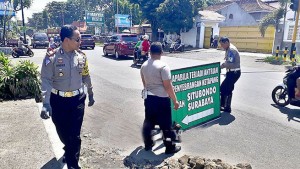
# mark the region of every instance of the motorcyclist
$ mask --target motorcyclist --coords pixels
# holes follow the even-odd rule
[[[296,86],[297,82],[296,84],[297,79],[300,77],[300,68],[298,67],[294,67],[295,71],[288,76],[287,79],[288,95],[290,99],[291,97],[291,102],[295,101],[299,101],[295,98],[295,89],[297,85]]]
[[[180,34],[179,36],[176,40],[175,43],[176,43],[174,47],[175,52],[180,46],[181,44],[181,40],[180,37],[181,39]]]
[[[54,38],[50,38],[49,47],[53,49],[57,48],[56,44],[54,40]]]
[[[144,60],[146,60],[146,56],[150,49],[149,35],[148,37],[148,35],[144,35],[143,37],[143,41],[141,45],[142,45],[141,50],[141,54],[144,58]]]
[[[23,53],[27,53],[28,50],[24,43],[24,38],[22,37],[20,37],[18,43],[18,48],[22,50],[23,51],[25,52]]]
[[[136,57],[138,57],[135,59],[140,59],[141,51],[142,44],[143,40],[143,37],[141,36],[139,41],[137,43],[134,48],[135,48],[136,53]]]

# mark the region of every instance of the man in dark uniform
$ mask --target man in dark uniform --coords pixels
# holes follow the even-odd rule
[[[62,43],[61,47],[51,54],[47,54],[43,61],[41,73],[42,84],[43,104],[41,115],[44,118],[48,118],[52,115],[52,120],[56,127],[57,132],[60,139],[64,145],[65,154],[64,155],[65,161],[69,169],[80,169],[79,162],[80,151],[81,143],[80,132],[83,120],[86,96],[84,92],[84,85],[86,81],[90,82],[90,76],[83,76],[85,68],[88,72],[87,65],[87,58],[78,52],[81,38],[80,33],[75,26],[67,25],[62,27],[60,35]]]
[[[232,93],[234,89],[234,85],[240,77],[241,73],[240,64],[240,58],[239,53],[237,49],[234,45],[230,43],[229,39],[226,37],[221,37],[219,41],[222,48],[226,51],[225,54],[225,62],[221,65],[221,69],[226,68],[226,72],[227,71],[225,80],[222,83],[220,88],[221,100],[221,111],[227,112],[231,113],[231,107]]]
[[[177,136],[175,132],[172,128],[171,105],[171,99],[174,105],[174,109],[177,110],[179,106],[176,96],[174,92],[172,83],[171,78],[171,72],[169,66],[165,63],[161,61],[162,50],[162,46],[160,42],[155,42],[151,44],[150,50],[151,58],[141,66],[141,77],[144,87],[143,94],[145,109],[145,118],[143,126],[143,135],[146,152],[147,151],[151,150],[154,145],[154,141],[152,139],[151,131],[154,130],[154,127],[157,123],[163,132],[163,141],[166,148],[165,151],[166,154],[170,154],[175,153],[181,150],[181,146],[176,146],[175,143]]]

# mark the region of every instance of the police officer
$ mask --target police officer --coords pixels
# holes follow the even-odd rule
[[[79,169],[79,160],[81,143],[80,132],[83,120],[86,96],[83,87],[86,82],[90,83],[90,76],[88,75],[87,60],[85,56],[77,51],[79,48],[81,38],[80,33],[75,26],[66,25],[61,28],[60,36],[62,43],[61,47],[56,50],[56,52],[46,55],[43,61],[41,73],[42,84],[43,104],[41,115],[44,119],[52,115],[52,120],[56,127],[57,132],[60,139],[64,145],[65,152],[64,157],[66,163],[69,169]],[[90,89],[91,91],[91,84]]]
[[[222,83],[220,88],[221,102],[221,111],[227,112],[231,113],[231,106],[232,92],[234,89],[234,85],[240,77],[241,73],[240,64],[240,58],[239,53],[237,49],[234,45],[230,43],[229,39],[226,37],[221,37],[219,41],[222,48],[226,51],[225,54],[225,62],[221,65],[221,69],[226,68],[226,72],[227,71],[225,80]]]
[[[141,77],[144,87],[143,94],[145,109],[145,118],[143,126],[143,137],[146,151],[152,150],[154,143],[152,139],[151,131],[153,130],[155,125],[158,124],[160,128],[163,132],[163,141],[166,148],[165,151],[166,154],[170,154],[175,153],[181,150],[181,146],[176,146],[174,142],[177,136],[174,130],[172,130],[171,105],[170,97],[174,104],[174,109],[177,110],[179,106],[176,96],[173,89],[171,78],[171,74],[169,66],[160,60],[162,53],[162,46],[160,42],[155,42],[151,44],[150,51],[151,59],[145,62],[141,67]]]

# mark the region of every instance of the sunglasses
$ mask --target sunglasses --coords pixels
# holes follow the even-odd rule
[[[73,38],[69,38],[77,42],[78,44],[81,40],[81,38],[76,38],[78,39]]]

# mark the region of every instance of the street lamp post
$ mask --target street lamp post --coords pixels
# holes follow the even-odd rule
[[[22,17],[23,31],[24,39],[24,43],[27,44],[26,36],[25,29],[25,24],[24,15],[23,4],[23,0],[21,0],[21,5]]]
[[[7,1],[4,3],[5,7],[3,21],[4,22],[3,25],[4,25],[3,32],[3,44],[5,47],[6,43],[6,35],[5,37],[6,33],[6,18],[7,4],[10,2]]]

